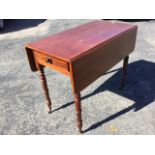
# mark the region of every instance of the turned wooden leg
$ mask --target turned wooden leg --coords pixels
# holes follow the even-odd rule
[[[47,104],[49,110],[48,113],[51,113],[51,103],[49,95],[48,90],[46,79],[45,75],[44,74],[44,67],[42,65],[38,65],[39,72],[42,85],[44,93],[46,98]]]
[[[123,89],[125,82],[127,70],[128,64],[129,56],[128,56],[124,58],[123,64],[122,75],[121,80],[120,89]]]
[[[81,106],[80,97],[80,93],[75,93],[74,95],[75,101],[75,105],[76,115],[77,123],[77,127],[79,132],[82,133],[82,129],[81,131],[82,127],[82,123],[81,114]]]

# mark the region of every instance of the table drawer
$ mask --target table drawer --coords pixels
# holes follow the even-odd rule
[[[67,74],[69,71],[69,63],[60,59],[54,57],[48,56],[44,54],[40,53],[36,51],[34,51],[35,57],[35,58],[38,63],[51,68],[60,72],[65,73]]]

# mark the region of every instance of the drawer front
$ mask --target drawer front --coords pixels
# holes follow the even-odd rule
[[[53,69],[64,74],[68,75],[69,73],[69,63],[67,62],[54,57],[48,56],[44,54],[40,53],[36,51],[34,51],[35,55],[35,60],[36,58],[37,63],[41,64],[45,66]]]

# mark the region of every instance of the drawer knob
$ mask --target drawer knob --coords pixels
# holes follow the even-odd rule
[[[52,60],[48,57],[46,57],[45,61],[47,62],[45,63],[52,64]]]

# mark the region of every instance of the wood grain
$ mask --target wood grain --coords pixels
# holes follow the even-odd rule
[[[94,81],[106,72],[112,67],[118,63],[119,61],[123,59],[130,54],[133,50],[135,46],[136,30],[137,29],[133,29],[124,34],[117,38],[113,39],[113,40],[108,42],[108,43],[93,49],[89,52],[71,63],[72,72],[72,81],[73,79],[72,85],[74,82],[74,86],[72,86],[74,92],[79,92],[85,88]]]
[[[80,100],[81,96],[80,98],[80,93],[76,93],[74,94],[75,104],[76,117],[77,121],[76,120],[77,124],[77,128],[80,133],[82,132],[82,125],[81,112],[81,104]]]
[[[74,28],[59,33],[39,40],[31,43],[25,46],[41,52],[47,55],[59,58],[68,61],[72,61],[81,55],[85,53],[89,50],[101,44],[105,43],[109,40],[111,40],[128,31],[131,29],[135,29],[137,27],[136,26],[128,24],[122,23],[116,23],[99,20],[95,20],[97,21],[90,22]]]
[[[34,51],[34,55],[36,60],[38,64],[41,64],[47,67],[59,72],[68,76],[70,75],[69,70],[69,63],[65,61],[58,58],[52,57],[41,53],[36,51]],[[46,60],[47,58],[51,60],[51,63],[46,62]]]
[[[76,113],[77,125],[79,132],[82,132],[81,106],[80,95],[80,91],[87,87],[89,85],[106,72],[124,58],[123,75],[121,81],[121,86],[125,85],[124,84],[126,73],[127,68],[128,56],[134,49],[136,40],[137,26],[121,23],[115,23],[102,21],[98,20],[99,21],[94,21],[72,29],[65,31],[29,44],[25,46],[29,61],[32,72],[39,70],[43,88],[49,110],[51,112],[51,102],[49,97],[47,85],[46,80],[44,73],[44,67],[50,68],[70,77],[75,103],[75,109]]]
[[[34,72],[38,70],[36,66],[35,60],[34,57],[33,50],[30,48],[25,47],[27,48],[25,48],[27,55],[30,66],[31,70]]]
[[[43,90],[44,94],[46,98],[46,101],[48,108],[49,111],[47,112],[50,113],[51,111],[51,101],[49,96],[47,84],[45,75],[44,74],[44,66],[38,64],[38,68],[40,76],[40,78]]]

